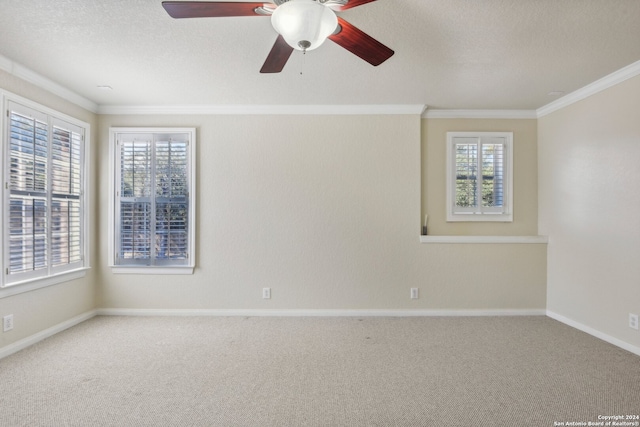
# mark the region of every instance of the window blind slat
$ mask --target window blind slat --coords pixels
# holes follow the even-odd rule
[[[160,141],[156,143],[155,162],[156,170],[156,195],[159,196],[173,197],[187,194],[188,189],[187,182],[187,168],[188,164],[187,149],[187,144],[183,141]]]
[[[47,211],[46,200],[33,198],[21,198],[11,197],[9,209],[10,241],[9,255],[10,261],[9,274],[39,269],[47,266],[47,220],[46,215]]]
[[[121,195],[124,197],[147,197],[150,195],[151,175],[151,141],[135,141],[133,142],[125,142],[121,143],[121,161],[120,165],[121,169]]]
[[[476,207],[478,203],[477,200],[477,172],[478,150],[477,142],[472,143],[459,143],[455,145],[456,165],[456,195],[455,202],[457,207]]]
[[[188,249],[187,242],[188,206],[184,203],[158,203],[156,206],[156,253],[157,258],[180,259],[186,259]]]
[[[151,255],[151,202],[129,202],[123,201],[120,208],[121,238],[121,243],[119,253],[121,259],[150,259]]]
[[[482,143],[482,203],[483,207],[503,207],[504,165],[504,144],[500,143]]]
[[[9,181],[11,189],[42,192],[46,191],[47,171],[47,143],[48,137],[47,124],[31,118],[12,112],[9,120],[10,134],[10,176]]]

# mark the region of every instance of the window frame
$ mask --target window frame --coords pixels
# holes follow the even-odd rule
[[[90,196],[88,190],[90,183],[90,178],[87,172],[90,156],[90,141],[91,129],[90,124],[10,92],[0,90],[0,103],[3,111],[0,118],[0,159],[3,180],[0,215],[0,238],[3,250],[3,255],[0,260],[1,273],[0,280],[0,298],[18,294],[84,277],[90,266]],[[79,178],[80,191],[78,196],[79,210],[79,261],[69,264],[56,266],[52,265],[53,258],[52,243],[55,239],[51,214],[52,204],[47,205],[47,267],[40,270],[9,274],[10,262],[9,256],[10,234],[10,203],[11,191],[9,162],[11,158],[11,149],[10,134],[11,120],[10,115],[11,111],[43,120],[47,126],[47,159],[48,165],[46,199],[51,202],[54,197],[52,182],[54,177],[52,164],[53,160],[51,152],[54,135],[53,128],[68,127],[78,131],[81,135],[80,141]]]
[[[120,274],[170,274],[175,275],[192,274],[195,268],[196,252],[196,137],[196,128],[174,127],[109,127],[109,212],[108,265],[113,273]],[[181,265],[152,265],[141,262],[125,264],[119,264],[116,257],[119,240],[118,229],[119,214],[120,161],[120,148],[118,139],[120,135],[138,134],[142,135],[157,134],[179,134],[188,134],[187,165],[188,195],[188,216],[187,235],[188,241],[187,248],[188,256],[186,262]]]
[[[513,222],[513,132],[447,132],[446,153],[446,222]],[[456,197],[456,152],[455,147],[457,138],[477,139],[480,147],[483,139],[498,138],[504,139],[504,183],[502,195],[503,201],[503,208],[501,212],[497,212],[493,209],[484,210],[481,205],[474,209],[466,208],[457,210],[455,205]],[[479,149],[478,163],[483,162],[480,156],[483,150]]]

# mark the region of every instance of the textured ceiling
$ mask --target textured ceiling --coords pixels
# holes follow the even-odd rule
[[[305,55],[295,50],[281,74],[258,73],[277,36],[267,17],[171,19],[161,6],[161,0],[0,0],[0,55],[39,74],[100,105],[156,105],[425,104],[434,109],[536,109],[555,100],[548,92],[557,91],[571,92],[640,59],[640,0],[380,0],[343,11],[340,16],[396,51],[394,57],[375,68],[331,41]],[[111,85],[112,91],[100,90],[99,85]]]

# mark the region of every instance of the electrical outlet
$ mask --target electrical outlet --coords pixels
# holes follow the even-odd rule
[[[14,326],[14,323],[13,314],[11,314],[3,317],[3,331],[6,332],[12,330]]]
[[[639,318],[637,314],[635,314],[629,313],[629,327],[636,330],[639,330]]]
[[[271,297],[271,289],[269,288],[263,288],[262,294],[262,298],[265,299],[270,299]]]
[[[418,299],[419,297],[419,289],[417,288],[411,288],[410,293],[410,298],[413,299]]]

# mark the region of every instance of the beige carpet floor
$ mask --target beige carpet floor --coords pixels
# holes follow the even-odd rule
[[[156,317],[96,317],[0,361],[0,426],[444,426],[558,426],[602,421],[602,416],[640,415],[640,357],[545,317],[384,318]]]

